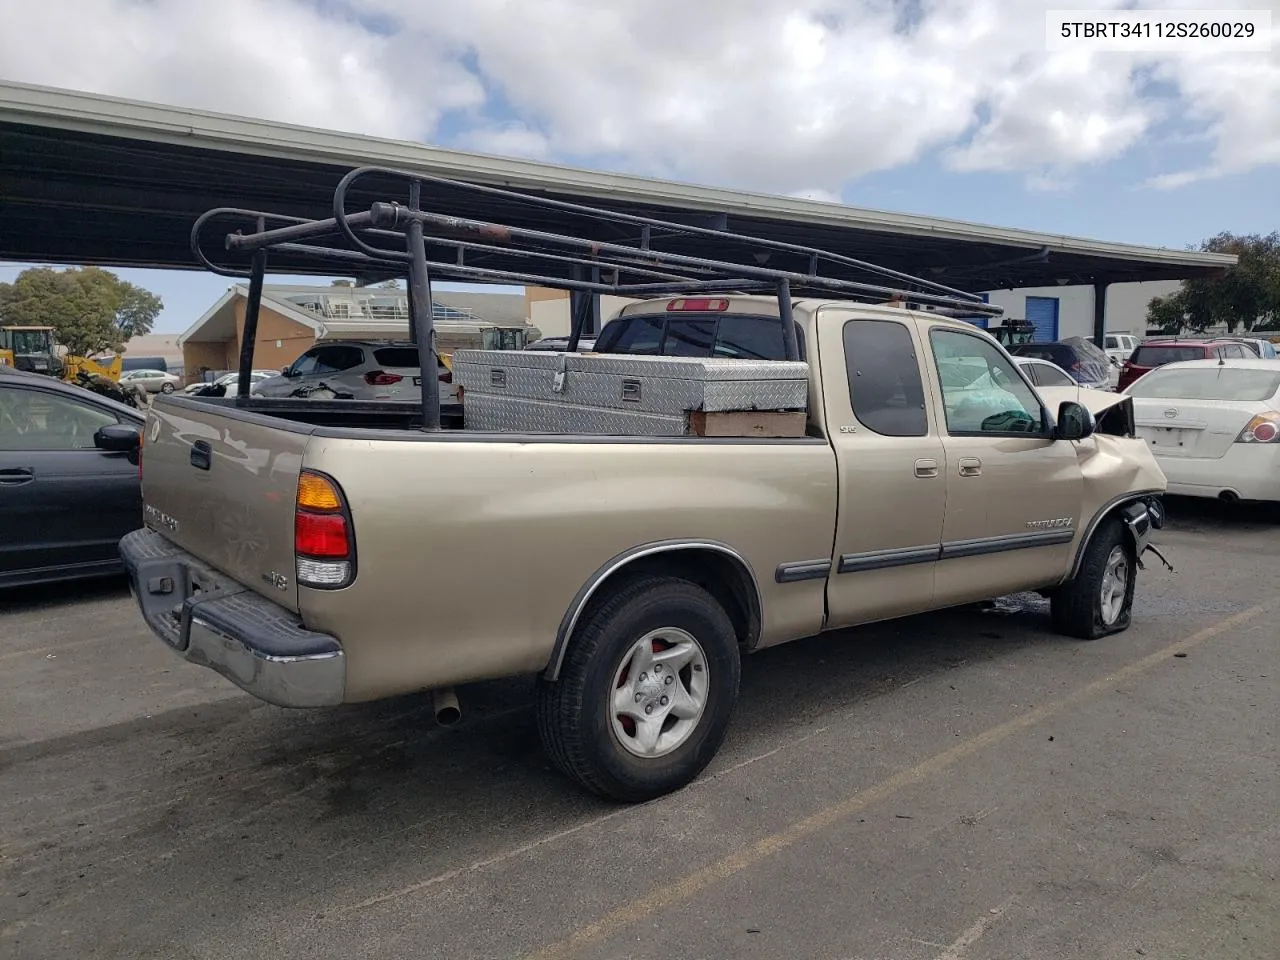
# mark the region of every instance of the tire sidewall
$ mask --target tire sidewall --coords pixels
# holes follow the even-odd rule
[[[1091,558],[1094,566],[1089,578],[1092,595],[1092,609],[1096,636],[1102,636],[1123,631],[1131,625],[1133,600],[1135,595],[1137,576],[1136,552],[1131,539],[1121,522],[1109,524],[1109,530],[1096,542],[1097,550]],[[1128,573],[1124,601],[1119,615],[1113,624],[1106,623],[1102,615],[1101,585],[1109,557],[1117,545],[1123,549],[1128,566]]]
[[[582,725],[595,766],[624,793],[649,795],[665,791],[663,784],[686,782],[696,776],[714,757],[727,731],[737,697],[741,668],[737,642],[730,620],[712,598],[694,585],[680,582],[647,591],[610,617],[595,653],[587,665],[583,679]],[[682,628],[697,640],[706,658],[708,674],[708,701],[696,728],[684,743],[667,755],[646,759],[631,754],[617,739],[606,703],[624,656],[641,636],[651,631],[670,627]]]

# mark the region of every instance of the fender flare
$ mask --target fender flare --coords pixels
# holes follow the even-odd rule
[[[1129,491],[1114,498],[1098,510],[1088,524],[1076,550],[1070,570],[1061,582],[1066,584],[1078,575],[1085,551],[1103,522],[1119,512],[1134,542],[1136,554],[1140,557],[1148,545],[1151,531],[1163,526],[1163,507],[1153,510],[1151,505],[1154,500],[1157,504],[1164,491],[1160,490]]]
[[[548,681],[557,680],[570,640],[583,613],[599,588],[610,578],[638,560],[657,555],[698,550],[714,552],[723,555],[736,565],[750,585],[747,596],[752,608],[750,612],[757,624],[763,624],[763,601],[755,573],[749,562],[738,551],[726,544],[710,540],[668,540],[644,544],[618,554],[601,566],[576,593],[560,623],[551,655],[542,675]]]

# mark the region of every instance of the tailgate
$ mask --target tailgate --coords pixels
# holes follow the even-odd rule
[[[142,457],[144,513],[147,525],[197,558],[289,610],[297,612],[294,548],[294,508],[297,484],[308,433],[225,415],[218,405],[191,400],[157,400],[148,415]]]

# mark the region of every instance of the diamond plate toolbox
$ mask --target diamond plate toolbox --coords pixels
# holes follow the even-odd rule
[[[463,387],[465,426],[473,429],[517,431],[678,435],[686,433],[690,413],[703,413],[804,411],[808,401],[808,368],[806,362],[674,357],[479,350],[459,350],[453,356],[454,382]],[[488,397],[505,402],[490,404]]]

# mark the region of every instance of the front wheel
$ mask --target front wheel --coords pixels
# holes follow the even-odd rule
[[[694,779],[713,758],[725,736],[739,688],[740,664],[737,638],[727,614],[710,594],[693,583],[675,578],[644,577],[627,582],[592,610],[571,641],[557,681],[538,679],[537,714],[543,746],[557,767],[597,795],[626,802],[642,801],[674,791]]]
[[[1050,602],[1054,629],[1062,634],[1088,640],[1123,631],[1130,625],[1137,570],[1137,558],[1133,542],[1121,521],[1113,520],[1098,532],[1086,547],[1079,571],[1074,579],[1053,593]]]

